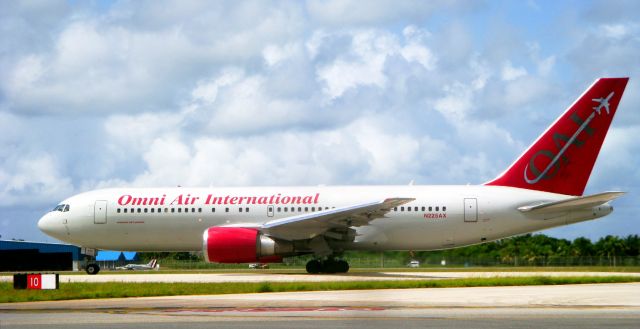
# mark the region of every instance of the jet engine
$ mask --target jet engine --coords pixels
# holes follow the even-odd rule
[[[203,238],[203,253],[207,262],[226,263],[281,262],[283,256],[294,254],[293,244],[289,241],[285,241],[265,236],[256,229],[235,227],[211,227],[204,231]]]

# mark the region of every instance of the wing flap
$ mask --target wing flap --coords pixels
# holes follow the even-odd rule
[[[543,202],[519,207],[518,210],[527,213],[539,213],[556,212],[577,210],[588,209],[608,202],[622,196],[626,192],[617,192],[605,192],[586,196],[574,197],[568,199],[557,201]]]

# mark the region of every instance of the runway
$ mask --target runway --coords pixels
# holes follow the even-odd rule
[[[573,326],[583,328],[635,328],[640,322],[640,283],[552,286],[494,287],[336,291],[163,297],[0,304],[0,328],[78,328],[90,326],[94,328],[198,328],[214,326],[218,328],[316,328],[329,326],[339,328],[386,328],[390,327],[417,328],[431,327],[446,328],[474,327],[479,328],[561,328]]]
[[[160,272],[129,273],[123,272],[108,272],[95,275],[60,275],[60,283],[69,282],[164,282],[168,283],[179,282],[217,283],[234,282],[322,282],[345,281],[378,281],[401,280],[415,280],[467,278],[512,277],[535,276],[551,276],[555,277],[572,276],[636,276],[640,277],[640,273],[622,272],[475,272],[471,271],[465,272],[450,272],[446,271],[438,272],[358,272],[332,275],[326,274],[317,275],[303,274],[287,274],[275,272],[262,272],[258,271],[254,273],[190,273],[168,274]],[[0,276],[0,281],[12,282],[12,276]]]

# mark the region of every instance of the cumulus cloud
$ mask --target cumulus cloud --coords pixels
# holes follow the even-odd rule
[[[14,158],[7,159],[2,163],[3,167],[0,171],[0,184],[3,188],[0,192],[0,206],[29,203],[36,204],[41,204],[53,198],[60,198],[73,192],[73,186],[71,180],[61,171],[57,161],[50,155],[45,153],[43,154],[35,154]]]
[[[559,32],[552,43],[542,30],[525,25],[549,9],[547,3],[508,4],[531,15],[531,19],[508,23],[494,15],[495,4],[472,1],[369,1],[280,2],[120,1],[105,3],[32,2],[7,4],[0,15],[0,208],[3,213],[20,216],[14,209],[26,207],[24,215],[33,216],[35,206],[51,205],[76,192],[108,186],[209,186],[355,184],[383,184],[480,183],[492,178],[508,165],[594,78],[604,74],[637,76],[640,42],[637,18],[628,14],[635,5],[615,3],[616,11],[604,10],[604,16],[593,16],[592,9],[606,6],[598,1],[584,10],[570,37]],[[600,164],[610,173],[594,177],[593,184],[599,188],[640,166],[629,137],[637,132],[640,116],[627,110],[613,123],[622,129],[614,132],[603,150],[612,159],[624,159],[625,166],[611,159]],[[640,90],[632,78],[622,104],[628,109],[640,104]],[[566,17],[558,25],[573,23]]]
[[[527,76],[527,71],[525,68],[521,67],[515,67],[510,63],[512,62],[507,61],[503,66],[501,75],[503,80],[507,81],[511,81],[523,76]]]

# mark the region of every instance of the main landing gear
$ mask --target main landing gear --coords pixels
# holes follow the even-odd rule
[[[323,260],[314,259],[309,261],[306,265],[306,269],[309,274],[328,273],[328,274],[337,273],[346,273],[349,269],[349,265],[346,261],[342,260],[331,259]]]

